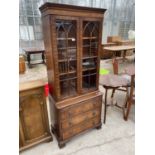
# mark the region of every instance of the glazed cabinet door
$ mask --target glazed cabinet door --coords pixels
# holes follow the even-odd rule
[[[57,83],[57,95],[59,99],[63,99],[68,97],[75,96],[78,94],[78,78],[79,70],[78,63],[79,65],[78,45],[79,41],[77,40],[79,39],[78,34],[78,18],[63,16],[52,16],[51,19],[52,24],[53,36],[55,39],[53,40],[55,64],[55,68]]]
[[[86,18],[81,21],[82,37],[82,92],[85,93],[83,92],[93,91],[97,89],[98,85],[99,63],[100,58],[99,55],[101,40],[101,30],[102,20],[87,18]]]
[[[20,104],[19,108],[20,122],[20,146],[29,144],[41,139],[49,135],[48,120],[46,105],[46,101],[45,99],[43,86],[42,88],[38,88],[21,92],[20,93]]]

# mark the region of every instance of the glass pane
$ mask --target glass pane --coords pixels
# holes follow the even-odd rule
[[[90,90],[91,89],[95,89],[96,87],[96,73],[90,74],[84,73],[82,86],[84,91]]]
[[[94,89],[96,88],[96,84],[97,66],[97,60],[98,50],[99,28],[99,22],[95,21],[84,21],[83,24],[83,54],[82,69],[83,73],[82,74],[83,78],[82,85],[84,91],[91,90],[89,89]]]
[[[64,97],[62,98],[66,97],[76,95],[76,91],[77,85],[76,80],[73,79],[71,80],[60,81],[60,89],[61,97]]]
[[[66,97],[76,95],[77,91],[77,68],[77,50],[76,28],[76,21],[70,20],[56,20],[56,24],[57,42],[58,60],[59,64],[58,65],[59,69],[60,83],[60,93],[61,97]]]

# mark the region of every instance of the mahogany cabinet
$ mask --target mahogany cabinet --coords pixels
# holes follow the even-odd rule
[[[98,89],[99,83],[99,76],[100,54],[101,47],[102,29],[103,17],[105,9],[83,7],[61,4],[50,3],[46,3],[40,7],[40,9],[42,16],[43,29],[46,59],[48,75],[49,88],[51,97],[50,101],[52,106],[51,108],[53,115],[54,121],[52,125],[53,132],[56,134],[60,147],[64,146],[67,141],[72,137],[88,129],[97,127],[97,128],[101,127],[101,114],[102,96]]]
[[[44,87],[39,87],[41,88],[37,88],[23,91],[20,92],[19,107],[19,145],[20,151],[24,150],[37,144],[45,141],[49,141],[52,140],[52,136],[49,129],[48,115],[47,114],[46,99],[44,93]]]

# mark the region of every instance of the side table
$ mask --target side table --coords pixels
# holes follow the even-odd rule
[[[32,66],[32,65],[39,64],[45,64],[45,50],[44,49],[34,48],[25,48],[27,49],[22,49],[25,51],[27,58],[29,68],[33,67]],[[35,63],[31,64],[31,55],[33,54],[41,54],[42,56],[42,62],[38,63]]]

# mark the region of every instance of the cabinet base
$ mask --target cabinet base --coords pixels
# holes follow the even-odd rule
[[[101,124],[95,128],[98,130],[102,128],[102,124]]]
[[[60,149],[66,146],[66,143],[64,142],[58,142],[58,145]]]
[[[53,135],[54,133],[58,142],[58,145],[60,149],[65,147],[67,142],[71,140],[72,138],[80,135],[83,134],[88,131],[92,129],[96,129],[94,128],[99,129],[101,129],[102,125],[102,123],[101,123],[97,125],[92,128],[90,128],[77,134],[77,135],[71,137],[65,140],[60,140],[60,139],[57,134],[57,132],[53,127],[51,128]]]
[[[28,144],[19,148],[19,150],[20,152],[30,148],[34,146],[44,142],[48,142],[53,141],[53,140],[52,136],[48,136],[48,137],[42,139],[30,144]]]

